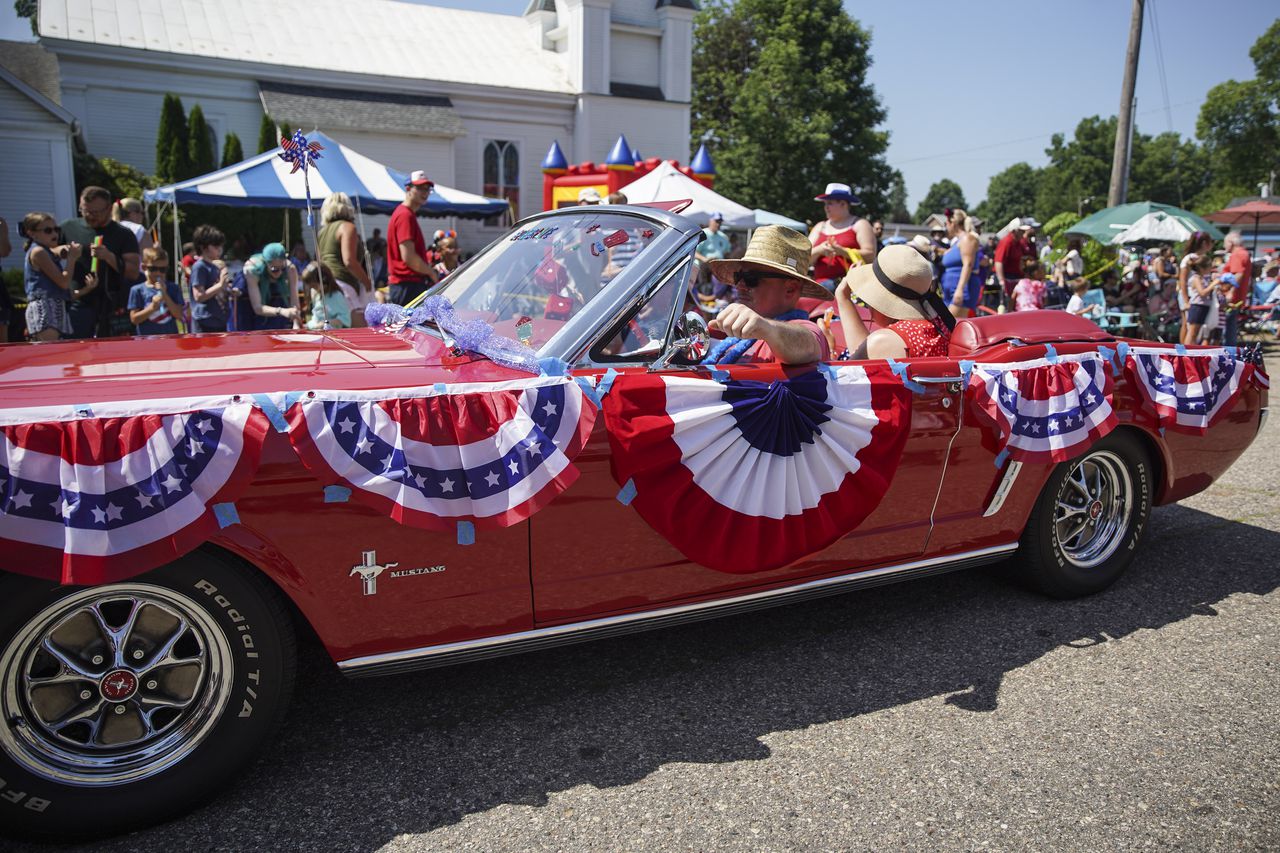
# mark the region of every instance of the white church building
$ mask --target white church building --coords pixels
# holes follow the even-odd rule
[[[305,131],[318,128],[351,148],[399,170],[424,169],[436,182],[470,192],[510,198],[519,217],[541,209],[541,159],[555,140],[571,161],[604,160],[620,132],[644,155],[688,160],[694,0],[531,0],[522,17],[466,11],[397,0],[112,0],[39,0],[39,43],[57,57],[62,109],[76,120],[86,148],[96,156],[116,158],[150,173],[154,170],[156,133],[164,94],[178,94],[187,110],[199,103],[220,153],[226,133],[236,132],[248,155],[254,153],[262,114]],[[498,225],[460,224],[462,242],[472,249],[495,236]]]

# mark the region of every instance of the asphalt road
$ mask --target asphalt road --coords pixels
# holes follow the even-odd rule
[[[303,664],[293,712],[279,744],[218,800],[176,822],[94,846],[101,850],[647,850],[1004,849],[1009,850],[1278,849],[1280,835],[1280,418],[1273,418],[1245,456],[1205,494],[1155,511],[1144,547],[1128,574],[1106,594],[1072,602],[1048,601],[977,570],[665,631],[407,676],[351,682],[313,654]]]

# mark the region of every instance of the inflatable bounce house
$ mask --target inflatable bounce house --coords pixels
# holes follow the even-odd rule
[[[624,136],[620,135],[604,163],[598,164],[590,161],[569,165],[557,141],[553,141],[542,164],[543,181],[543,209],[548,210],[577,205],[579,195],[584,189],[594,188],[603,198],[648,173],[663,162],[661,158],[642,159],[640,153],[630,148]],[[685,166],[669,161],[681,172],[709,188],[713,188],[715,173],[714,166],[705,146],[701,145],[691,163]]]

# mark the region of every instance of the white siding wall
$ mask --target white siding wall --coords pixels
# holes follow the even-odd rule
[[[660,53],[661,41],[659,37],[615,30],[612,34],[612,42],[610,52],[611,69],[610,80],[655,87],[660,86]]]
[[[155,166],[155,143],[163,97],[167,91],[179,95],[187,112],[198,102],[216,136],[215,159],[220,159],[222,146],[228,131],[237,133],[247,155],[255,153],[262,111],[255,82],[251,79],[187,73],[177,70],[156,71],[61,57],[63,106],[80,119],[88,149],[95,155],[116,158],[151,173]]]
[[[447,186],[456,186],[453,139],[416,136],[379,132],[366,132],[320,128],[326,133],[345,145],[392,168],[402,171],[424,170],[432,180]],[[318,167],[323,169],[323,158]]]
[[[625,135],[632,148],[638,148],[643,156],[677,160],[686,165],[689,157],[689,111],[687,105],[656,101],[604,97],[582,96],[577,121],[583,139],[577,150],[577,160],[589,159],[598,162],[604,160],[620,133]]]
[[[50,212],[60,221],[74,215],[75,202],[72,172],[70,129],[27,97],[4,82],[0,82],[0,183],[0,215],[7,221],[14,252],[3,262],[10,267],[21,264],[21,241],[16,232],[18,221],[30,211]]]

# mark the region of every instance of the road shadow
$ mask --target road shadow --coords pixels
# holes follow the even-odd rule
[[[404,676],[350,682],[313,655],[303,664],[293,710],[279,744],[220,798],[180,821],[95,845],[94,850],[153,849],[181,836],[194,849],[373,850],[403,833],[425,833],[504,804],[544,805],[550,794],[586,784],[602,788],[632,784],[672,762],[719,763],[768,758],[770,751],[760,738],[935,697],[977,714],[996,709],[1003,676],[1057,649],[1087,647],[1196,616],[1214,617],[1221,601],[1236,594],[1265,595],[1280,587],[1280,533],[1176,505],[1156,510],[1142,550],[1130,570],[1109,592],[1070,602],[1049,601],[977,570],[642,635]]]

